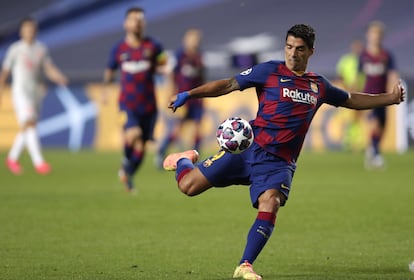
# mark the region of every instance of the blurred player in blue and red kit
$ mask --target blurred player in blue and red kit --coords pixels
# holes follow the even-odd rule
[[[124,38],[115,44],[111,51],[108,63],[104,73],[104,83],[108,84],[113,81],[117,70],[120,69],[121,90],[119,98],[119,107],[121,112],[126,120],[124,124],[124,156],[121,167],[119,171],[119,179],[125,184],[127,192],[133,189],[132,178],[141,164],[143,160],[145,152],[145,145],[148,140],[152,140],[157,114],[154,79],[157,72],[167,61],[167,57],[160,43],[152,38],[144,35],[146,23],[145,24],[144,9],[137,7],[133,7],[127,10],[124,22],[124,27],[126,34]],[[105,91],[103,96],[105,101],[107,93]]]
[[[287,202],[296,168],[296,163],[307,132],[315,114],[323,103],[359,110],[400,103],[404,98],[404,89],[400,83],[396,83],[390,92],[379,95],[345,91],[333,86],[325,77],[306,70],[308,61],[314,52],[315,31],[309,25],[297,24],[287,31],[285,45],[285,61],[270,61],[258,64],[231,78],[208,82],[199,87],[180,93],[171,101],[170,108],[174,111],[190,98],[217,97],[234,91],[242,97],[240,92],[248,88],[254,88],[258,98],[258,110],[256,118],[252,122],[255,138],[251,148],[240,154],[232,154],[222,151],[196,165],[199,153],[190,150],[185,152],[172,154],[166,157],[163,165],[166,170],[175,170],[179,190],[190,196],[197,195],[213,187],[224,187],[236,184],[250,185],[250,194],[252,205],[259,210],[248,234],[244,252],[232,278],[255,279],[263,278],[253,270],[252,265],[272,234],[279,209]]]
[[[190,28],[184,33],[182,45],[175,53],[176,63],[173,70],[173,76],[175,93],[189,90],[204,83],[205,70],[203,62],[202,55],[200,48],[201,36],[201,32],[195,28]],[[164,157],[169,145],[177,139],[180,134],[182,127],[185,122],[191,122],[194,128],[193,141],[194,145],[193,148],[199,151],[201,142],[201,125],[200,125],[203,114],[203,101],[200,99],[193,99],[186,103],[184,116],[170,120],[173,126],[169,128],[167,135],[161,143],[158,152],[158,163],[159,167],[162,167],[162,160]]]
[[[378,21],[374,21],[369,24],[366,34],[366,46],[360,56],[359,63],[359,70],[366,78],[364,92],[375,94],[380,94],[390,90],[395,83],[399,80],[399,75],[396,69],[394,58],[390,52],[383,48],[384,24]],[[365,166],[368,168],[380,168],[384,166],[384,160],[380,152],[380,144],[383,136],[386,123],[386,107],[374,108],[370,115],[370,144],[366,151]]]

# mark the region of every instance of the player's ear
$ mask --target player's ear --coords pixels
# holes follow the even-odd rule
[[[310,55],[308,56],[312,56],[314,52],[315,48],[311,48],[310,51]]]

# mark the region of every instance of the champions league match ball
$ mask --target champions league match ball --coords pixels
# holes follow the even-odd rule
[[[251,126],[250,126],[249,122],[239,117],[231,117],[222,122],[219,126],[216,132],[216,136],[219,146],[226,151],[231,153],[238,154],[244,151],[249,148],[252,143],[254,139],[253,131]]]

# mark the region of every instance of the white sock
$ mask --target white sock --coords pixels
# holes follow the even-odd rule
[[[38,137],[36,129],[34,127],[30,127],[25,130],[25,134],[26,146],[28,150],[30,156],[34,165],[36,166],[40,164],[44,161],[43,157],[41,153],[40,143]]]
[[[19,161],[18,160],[24,148],[25,143],[24,132],[19,132],[16,136],[11,149],[10,150],[8,155],[8,159],[15,161]]]

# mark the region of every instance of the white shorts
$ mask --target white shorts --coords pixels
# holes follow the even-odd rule
[[[39,117],[41,98],[38,94],[34,94],[29,97],[24,94],[20,93],[13,92],[12,97],[14,107],[19,124],[22,125],[30,121],[37,121],[38,117]]]

